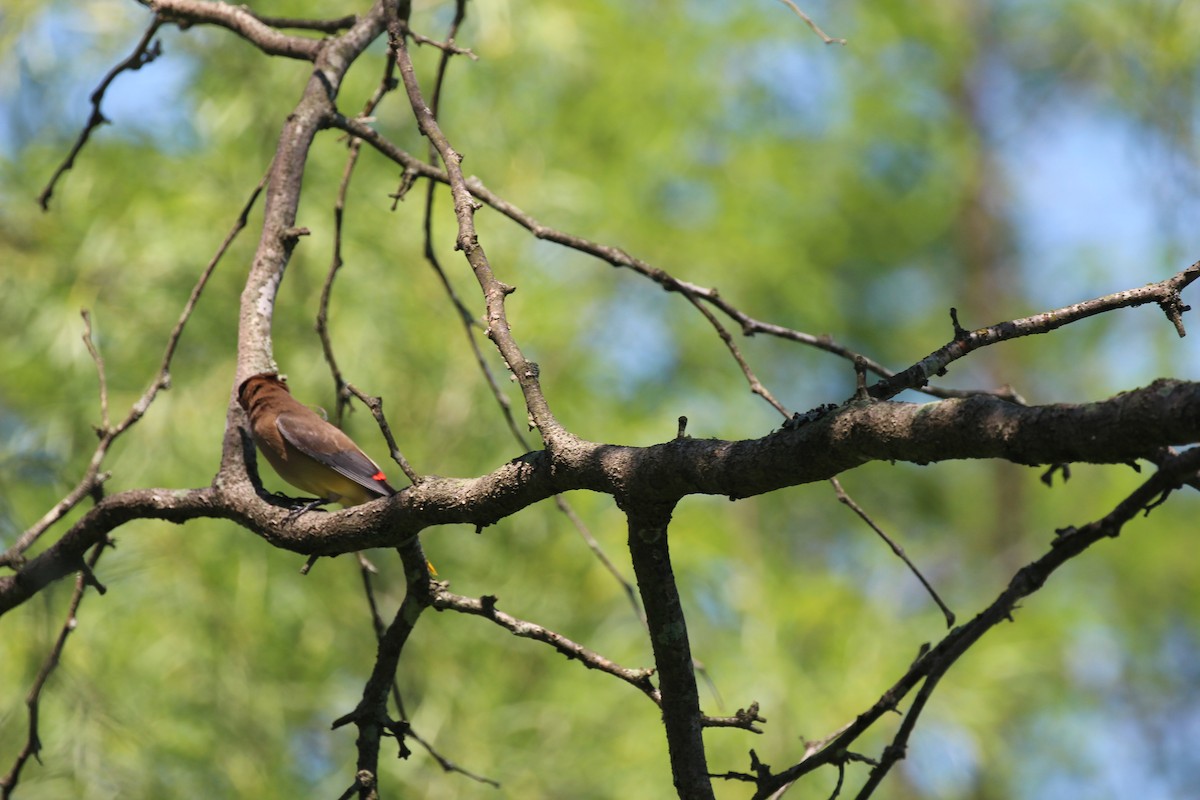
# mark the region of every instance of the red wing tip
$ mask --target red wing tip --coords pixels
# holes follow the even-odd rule
[[[382,471],[378,471],[373,475],[371,476],[371,480],[378,481],[386,481],[386,474]]]

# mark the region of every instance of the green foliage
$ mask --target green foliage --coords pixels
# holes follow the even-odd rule
[[[1162,278],[1194,242],[1163,228],[1138,261],[1120,260],[1102,225],[1053,253],[1038,244],[1060,219],[1033,220],[1020,208],[1021,158],[1039,146],[1038,126],[1065,97],[1087,109],[1091,126],[1121,125],[1146,152],[1134,164],[1165,183],[1158,200],[1195,202],[1193,140],[1196,11],[1135,1],[1112,4],[815,4],[806,10],[849,47],[826,47],[780,3],[588,3],[472,3],[458,42],[481,57],[452,61],[440,117],[468,172],[546,225],[622,248],[679,278],[712,287],[752,317],[836,339],[901,369],[950,339],[949,306],[975,327]],[[156,95],[96,132],[43,214],[33,202],[86,118],[86,94],[137,39],[147,15],[133,3],[17,3],[0,16],[5,161],[0,170],[0,546],[6,547],[72,486],[90,458],[99,416],[95,368],[81,341],[80,308],[91,309],[115,420],[148,385],[188,292],[265,171],[309,65],[264,57],[223,29],[162,30],[164,57],[117,83]],[[98,570],[109,594],[89,597],[42,703],[43,764],[26,766],[20,797],[337,796],[353,778],[353,732],[328,725],[355,705],[374,656],[372,631],[354,560],[322,561],[304,578],[300,559],[221,521],[128,524]],[[943,680],[888,797],[1032,797],[1075,782],[1075,795],[1115,797],[1136,772],[1097,769],[1100,740],[1116,735],[1151,753],[1169,737],[1170,722],[1194,724],[1198,565],[1186,552],[1197,504],[1183,497],[1071,566]],[[820,484],[750,499],[690,498],[678,509],[671,535],[695,651],[720,694],[701,698],[710,714],[758,703],[769,721],[764,738],[720,729],[707,734],[712,771],[747,770],[749,747],[778,768],[872,703],[942,629],[941,616],[900,562]],[[645,445],[670,438],[682,413],[694,437],[755,438],[778,426],[707,323],[684,301],[633,275],[543,243],[486,208],[477,217],[482,242],[502,280],[517,286],[508,308],[519,342],[540,365],[550,404],[571,430],[596,441]],[[430,613],[403,658],[399,680],[414,727],[452,761],[502,782],[507,797],[666,797],[671,783],[657,710],[634,690],[476,619]],[[477,476],[520,454],[468,349],[457,312],[421,256],[422,183],[391,210],[399,170],[364,147],[346,203],[343,259],[329,314],[335,351],[349,381],[380,397],[404,453],[420,472]],[[1046,489],[1035,470],[995,464],[874,465],[842,477],[845,487],[904,547],[963,620],[995,596],[1014,569],[1044,551],[1056,528],[1101,517],[1138,479],[1121,468],[1076,470],[1071,482]],[[498,595],[501,609],[552,628],[630,667],[650,665],[649,645],[621,590],[550,502],[484,530],[432,529],[424,538],[432,562],[459,593]],[[172,385],[108,458],[109,488],[205,486],[216,470],[234,363],[239,292],[257,240],[258,208],[203,295],[172,364]],[[1090,399],[1195,367],[1194,351],[1144,308],[980,355],[952,372],[950,383],[985,388],[1009,382],[1034,402]],[[333,203],[345,163],[345,141],[326,131],[313,148],[298,222],[312,232],[300,242],[277,300],[274,353],[298,397],[333,411],[332,382],[312,326],[333,247]],[[62,621],[70,588],[65,582],[5,619],[0,662],[0,771],[25,740],[24,696]],[[831,357],[760,336],[737,341],[761,379],[793,410],[845,399],[854,389],[853,368]],[[384,764],[390,796],[487,798],[498,793],[442,769],[422,751]],[[455,242],[448,195],[437,191],[434,241],[453,287],[477,316],[483,305]],[[623,518],[605,497],[568,498],[626,576]],[[377,128],[414,154],[426,152],[400,91],[375,113]],[[353,70],[338,103],[355,114],[383,73],[379,44]],[[404,589],[394,553],[372,553],[386,616]],[[970,214],[982,202],[1002,256],[973,261]],[[381,463],[387,450],[361,407],[347,430]],[[362,10],[281,1],[254,5],[259,13],[297,16]],[[1181,753],[1154,785],[1183,787],[1200,767]],[[520,396],[487,340],[478,338],[521,423]],[[413,28],[440,38],[448,8],[420,9]],[[439,51],[414,47],[428,87]],[[1122,201],[1170,217],[1151,196]],[[1071,262],[1061,273],[1041,269],[1052,257]]]

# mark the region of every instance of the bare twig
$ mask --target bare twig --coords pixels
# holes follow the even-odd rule
[[[948,628],[952,628],[955,621],[955,616],[926,579],[905,553],[904,549],[900,546],[880,528],[868,514],[846,493],[839,480],[835,477],[830,479],[838,500],[849,508],[875,532],[908,567],[921,583],[942,612],[946,620]]]
[[[454,55],[464,55],[476,62],[479,57],[469,48],[461,48],[454,43],[454,39],[464,17],[465,0],[456,0],[456,8],[455,19],[451,24],[451,29],[445,41],[438,41],[422,35],[412,30],[408,25],[406,20],[401,21],[402,28],[407,34],[411,38],[419,45],[429,45],[442,50],[445,56]],[[436,102],[433,106],[436,115]]]
[[[82,309],[81,314],[84,324],[84,331],[82,339],[97,369],[100,408],[101,414],[101,424],[97,432],[100,436],[105,435],[111,428],[109,412],[108,397],[105,364],[102,356],[94,343],[92,335],[92,325],[90,313],[87,309]]]
[[[786,419],[792,417],[790,413],[759,380],[742,354],[732,337],[711,311],[704,306],[696,296],[687,293],[687,298],[692,304],[712,325],[741,370],[752,392],[760,396]]]
[[[323,46],[323,40],[302,36],[284,34],[266,22],[245,6],[205,0],[141,0],[153,9],[163,22],[177,23],[182,28],[198,24],[210,24],[225,28],[257,47],[265,54],[310,61],[316,59]]]
[[[461,168],[462,156],[453,149],[424,98],[417,81],[401,24],[398,20],[389,26],[389,38],[412,109],[421,131],[435,147],[444,165],[454,201],[454,211],[458,225],[457,248],[463,251],[482,290],[487,310],[487,334],[496,346],[521,388],[530,417],[549,447],[561,438],[573,439],[553,416],[540,384],[537,365],[527,360],[512,335],[505,312],[505,298],[515,289],[500,281],[495,275],[477,235],[473,220],[476,203],[467,187]]]
[[[416,741],[445,771],[461,774],[473,780],[499,788],[500,784],[494,780],[469,771],[444,756],[413,728],[406,712],[398,683],[393,675],[391,683],[391,692],[400,720],[404,722],[402,736]],[[369,607],[377,642],[384,637],[387,627],[378,609],[372,577],[378,570],[361,552],[356,554],[365,595]]]
[[[1019,602],[1040,589],[1053,573],[1066,563],[1103,539],[1118,536],[1126,523],[1158,504],[1164,494],[1194,478],[1200,467],[1200,448],[1194,448],[1164,461],[1164,466],[1123,500],[1106,516],[1081,527],[1060,531],[1047,552],[1017,572],[1003,592],[971,621],[950,631],[938,644],[922,653],[906,673],[867,710],[862,713],[839,735],[816,754],[806,751],[804,759],[778,774],[762,773],[757,778],[758,789],[753,798],[760,800],[773,796],[779,788],[824,765],[836,762],[845,749],[884,715],[895,710],[898,704],[918,682],[926,681],[930,692],[936,683],[976,641],[997,625],[1011,618]],[[901,748],[910,728],[903,727],[889,747]],[[902,756],[900,748],[885,752],[885,758],[895,760]],[[920,705],[915,703],[908,713],[920,712]]]
[[[516,636],[542,642],[552,647],[569,659],[578,661],[588,667],[611,675],[638,689],[657,705],[662,704],[659,691],[650,680],[655,671],[651,669],[631,669],[620,666],[601,655],[551,630],[532,622],[518,618],[501,611],[496,607],[497,597],[487,596],[476,599],[454,594],[441,587],[434,595],[433,607],[438,610],[451,610],[488,619]]]
[[[935,672],[924,680],[892,741],[884,749],[881,756],[871,769],[868,779],[857,795],[857,800],[865,800],[872,796],[892,767],[905,757],[908,742],[919,718],[943,673]]]
[[[499,789],[501,785],[498,781],[478,774],[466,769],[442,755],[411,727],[407,731],[407,736],[421,745],[432,758],[437,762],[444,772],[459,774],[477,782]]]
[[[8,800],[19,782],[21,771],[30,758],[38,759],[42,745],[39,732],[39,714],[41,694],[50,676],[58,665],[68,637],[77,627],[78,611],[87,587],[93,582],[88,580],[109,542],[105,540],[93,547],[86,561],[80,564],[81,568],[63,625],[54,644],[45,659],[26,698],[26,705],[28,709],[28,731],[25,745],[17,756],[9,772],[0,779],[0,800]]]
[[[112,83],[121,72],[138,70],[162,54],[161,42],[152,41],[164,20],[156,15],[130,55],[111,69],[90,96],[92,109],[88,120],[65,159],[56,170],[38,197],[38,202],[43,211],[47,211],[55,187],[60,177],[73,167],[75,159],[86,144],[94,130],[108,121],[100,109],[105,94]]]
[[[793,10],[810,28],[814,32],[822,39],[825,44],[834,44],[845,45],[848,41],[843,38],[834,38],[829,36],[803,11],[798,6],[793,0],[779,0]]]
[[[976,350],[1000,342],[1031,335],[1044,334],[1080,320],[1116,309],[1134,307],[1154,303],[1161,307],[1180,335],[1185,335],[1179,313],[1190,308],[1182,303],[1181,291],[1200,276],[1200,261],[1169,278],[1134,289],[1118,292],[1027,317],[1004,322],[968,332],[959,328],[950,342],[902,372],[886,378],[868,388],[870,395],[877,399],[888,399],[907,389],[920,389],[931,377],[943,375],[950,364]]]
[[[421,482],[421,476],[414,470],[398,447],[382,410],[382,398],[367,395],[351,384],[346,384],[347,390],[367,405],[380,428],[388,444],[392,457],[412,483],[416,484]]]
[[[764,723],[768,720],[759,714],[759,704],[755,702],[745,709],[739,709],[732,716],[724,717],[717,717],[702,715],[701,722],[704,727],[727,727],[738,728],[759,734],[763,731],[754,723]]]
[[[388,711],[388,698],[395,684],[395,674],[404,646],[423,613],[431,604],[435,587],[417,537],[413,538],[397,548],[405,568],[406,594],[391,623],[377,637],[377,657],[372,673],[365,686],[362,698],[354,710],[332,722],[333,730],[353,722],[358,729],[357,746],[358,753],[357,774],[378,775],[378,759],[382,737],[389,735],[395,736],[402,747],[410,729],[408,722],[393,720]],[[355,780],[361,798],[373,797],[374,785],[365,786],[363,780]]]
[[[328,327],[329,308],[334,280],[343,263],[341,248],[345,205],[349,187],[361,151],[362,141],[359,137],[350,136],[349,151],[334,206],[334,240],[330,267],[322,288],[315,325],[316,331],[321,342],[325,358],[330,368],[335,385],[336,407],[334,423],[340,425],[349,403],[346,383],[336,360]],[[364,105],[360,118],[369,119],[385,96],[397,86],[394,55],[389,52],[387,56],[384,71],[379,83]]]
[[[382,639],[386,632],[387,625],[380,612],[376,598],[372,576],[378,574],[378,568],[360,551],[355,554],[359,572],[377,643]],[[397,708],[397,712],[402,720],[408,719],[398,683],[393,676],[391,689],[393,700]]]

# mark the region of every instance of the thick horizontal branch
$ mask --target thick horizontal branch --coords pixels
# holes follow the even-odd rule
[[[84,554],[90,547],[104,540],[111,531],[134,519],[161,519],[181,523],[191,519],[206,517],[231,516],[231,510],[218,500],[217,493],[210,488],[192,490],[142,489],[127,491],[108,496],[89,511],[49,548],[24,564],[15,574],[0,578],[0,615],[27,600],[49,584],[82,569],[84,565]]]
[[[924,464],[953,459],[1001,459],[1028,465],[1070,462],[1125,463],[1150,455],[1160,446],[1200,441],[1200,383],[1164,380],[1098,403],[1025,407],[987,396],[919,404],[866,401],[837,408],[796,429],[777,431],[759,439],[735,441],[682,438],[644,448],[574,440],[551,455],[545,451],[528,453],[478,478],[430,478],[390,498],[338,513],[306,515],[284,526],[285,509],[259,505],[246,509],[246,523],[277,546],[308,554],[334,555],[372,547],[391,546],[430,527],[449,524],[490,525],[544,499],[569,490],[588,490],[612,495],[622,502],[670,503],[692,493],[742,498],[829,478],[870,461],[904,461]]]
[[[243,458],[227,456],[213,488],[187,491],[145,489],[106,496],[53,545],[13,575],[0,579],[0,614],[23,602],[44,586],[78,569],[85,550],[125,522],[139,517],[182,521],[204,517],[228,518],[252,530],[276,546],[302,553],[328,556],[374,547],[394,546],[431,527],[449,524],[490,525],[539,501],[572,489],[607,493],[626,503],[670,503],[692,493],[742,498],[829,478],[870,461],[934,462],[952,459],[1001,459],[1028,465],[1069,462],[1122,463],[1153,455],[1159,447],[1200,442],[1200,382],[1161,380],[1098,403],[1025,407],[987,396],[916,404],[873,401],[855,402],[830,411],[796,428],[777,431],[759,439],[736,441],[681,438],[645,448],[574,440],[554,451],[528,453],[478,478],[430,478],[389,498],[335,513],[313,512],[289,521],[286,504],[265,502],[245,478]]]

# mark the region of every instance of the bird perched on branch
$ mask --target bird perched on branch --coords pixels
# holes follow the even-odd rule
[[[294,486],[317,496],[316,500],[297,507],[291,515],[303,513],[323,503],[336,502],[347,507],[396,494],[380,467],[372,460],[342,431],[293,398],[285,382],[277,375],[264,373],[250,377],[239,386],[238,401],[249,417],[252,436],[257,446],[281,478]],[[439,574],[430,562],[425,563],[431,577]],[[317,556],[313,556],[302,572],[306,572]]]
[[[238,400],[249,416],[252,436],[257,446],[280,477],[293,486],[317,496],[318,501],[309,504],[303,511],[325,502],[336,502],[348,507],[395,494],[384,473],[348,436],[292,396],[284,380],[274,374],[258,374],[244,381],[238,389]]]

